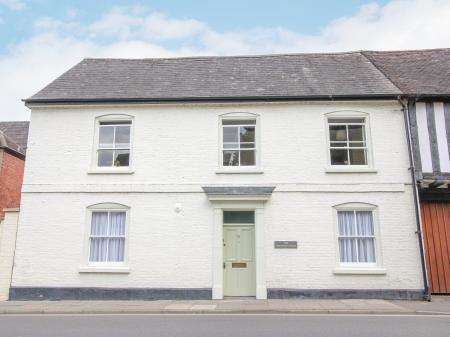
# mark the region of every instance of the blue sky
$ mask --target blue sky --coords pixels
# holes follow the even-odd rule
[[[6,6],[0,6],[0,17],[3,21],[3,25],[1,25],[0,46],[3,50],[10,45],[19,42],[34,32],[32,22],[38,17],[71,18],[75,17],[83,23],[88,23],[108,10],[113,6],[128,6],[133,3],[148,6],[158,12],[162,12],[171,17],[184,18],[193,18],[207,23],[216,29],[221,31],[247,29],[254,27],[282,26],[291,30],[307,34],[316,34],[328,22],[338,17],[349,16],[357,12],[360,6],[371,2],[366,0],[312,0],[308,1],[302,0],[275,1],[271,0],[247,0],[207,1],[203,0],[189,1],[183,0],[137,1],[89,1],[84,0],[74,1],[38,0],[20,1],[7,1],[3,3],[11,3],[10,7]],[[388,1],[373,1],[379,4],[384,4]],[[14,10],[9,9],[15,5],[21,8]]]
[[[199,55],[233,55],[279,53],[327,52],[351,51],[364,49],[385,50],[450,47],[450,0],[324,0],[306,1],[266,0],[188,1],[174,0],[144,1],[122,0],[110,1],[0,0],[0,90],[2,101],[0,120],[23,120],[29,118],[29,111],[20,100],[32,95],[65,71],[85,57],[119,57],[134,58],[173,57]]]

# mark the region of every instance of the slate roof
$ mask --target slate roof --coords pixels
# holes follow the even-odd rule
[[[25,101],[25,103],[111,101],[127,100],[132,101],[183,101],[209,99],[245,99],[320,98],[396,96],[402,92],[388,79],[360,52],[347,53],[305,54],[250,56],[205,57],[150,59],[85,59],[58,78],[36,94]]]
[[[29,125],[29,121],[15,121],[11,122],[0,122],[0,148],[6,148],[13,151],[18,153],[24,155],[26,154]]]
[[[356,52],[244,56],[167,58],[151,59],[84,59],[25,102],[36,103],[118,102],[116,101],[137,102],[224,100],[328,99],[351,98],[394,98],[401,94],[422,96],[445,95],[450,96],[450,49],[431,49],[429,50],[395,51],[390,52],[362,51]]]
[[[405,94],[419,96],[437,96],[441,95],[450,96],[450,49],[431,49],[429,50],[395,51],[389,52],[361,52],[379,69]]]

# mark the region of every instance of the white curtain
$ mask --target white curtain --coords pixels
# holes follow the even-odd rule
[[[109,240],[108,261],[113,262],[123,262],[124,258],[125,238],[121,237],[122,238],[110,238]],[[111,212],[110,215],[110,231],[109,236],[125,236],[125,212]]]
[[[126,212],[93,212],[92,215],[90,244],[90,252],[89,261],[94,262],[124,262],[125,234],[125,226]]]
[[[362,238],[358,239],[358,248],[359,262],[371,263],[375,262],[375,245],[373,236],[374,236],[373,216],[371,211],[360,211],[356,213],[356,219],[358,236],[367,238]]]
[[[374,230],[372,211],[338,211],[338,218],[339,243],[340,257],[340,261],[344,263],[353,263],[357,262],[364,263],[375,263],[375,253]]]
[[[354,215],[354,211],[339,211],[338,214],[338,221],[339,235],[340,261],[345,263],[352,262],[357,262],[356,243],[355,238],[347,238],[346,236],[355,236]]]

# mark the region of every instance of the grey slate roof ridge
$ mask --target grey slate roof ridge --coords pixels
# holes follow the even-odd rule
[[[170,61],[172,60],[195,59],[211,59],[215,58],[219,59],[224,58],[255,58],[278,57],[285,57],[303,55],[307,56],[322,55],[337,55],[335,56],[350,54],[359,54],[362,52],[359,50],[357,51],[331,52],[323,52],[301,53],[279,53],[267,54],[253,54],[231,55],[227,56],[221,55],[212,55],[184,56],[174,57],[136,58],[102,58],[88,57],[84,58],[81,62],[85,60],[120,60],[130,61],[139,60],[143,61],[148,60],[166,60]]]

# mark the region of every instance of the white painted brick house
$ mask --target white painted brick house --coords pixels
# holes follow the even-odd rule
[[[403,93],[361,53],[129,60],[85,59],[25,102],[32,109],[28,151],[10,299],[76,298],[81,299],[116,298],[221,298],[229,296],[255,296],[259,299],[293,297],[395,298],[421,298],[424,288],[416,225],[407,141],[402,107],[397,98]]]

